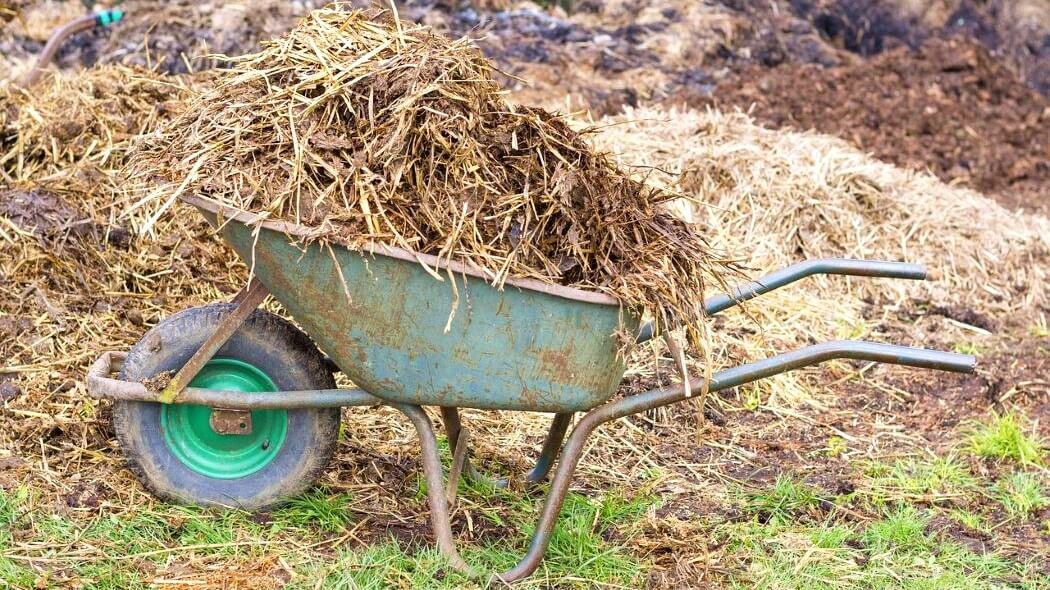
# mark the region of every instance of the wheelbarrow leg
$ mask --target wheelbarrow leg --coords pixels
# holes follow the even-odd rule
[[[460,472],[470,481],[497,488],[507,488],[507,480],[490,478],[476,470],[470,461],[465,434],[457,408],[441,406],[440,410],[450,448],[455,459],[448,486],[450,497],[455,489]]]
[[[586,440],[597,426],[615,417],[613,408],[625,400],[603,406],[586,414],[573,431],[564,447],[540,519],[525,557],[513,569],[493,577],[504,582],[511,582],[528,576],[538,567],[549,543],[551,534],[579,459],[585,447]],[[395,405],[412,422],[420,439],[422,458],[432,525],[439,549],[455,570],[471,577],[478,577],[479,573],[468,565],[459,554],[456,548],[451,526],[448,497],[445,487],[444,475],[433,427],[428,416],[421,407],[412,405]],[[565,413],[566,418],[556,419],[556,423],[567,425],[571,415]],[[676,386],[675,391],[681,395],[681,388]]]
[[[491,478],[481,473],[470,463],[469,450],[460,450],[458,447],[464,432],[458,409],[451,407],[440,407],[442,419],[453,456],[463,456],[461,468],[462,475],[472,481],[502,489],[508,486],[508,480]],[[547,434],[540,454],[534,467],[525,477],[525,481],[530,484],[535,484],[545,480],[556,459],[573,416],[572,412],[555,414]]]
[[[426,482],[431,524],[440,551],[449,561],[451,566],[457,571],[472,577],[478,575],[458,554],[451,528],[448,497],[445,490],[444,477],[435,434],[429,418],[421,406],[399,404],[394,406],[405,415],[413,424],[420,440],[422,460]]]
[[[573,417],[573,413],[560,413],[555,415],[547,435],[540,455],[534,467],[526,476],[526,482],[534,484],[539,483],[546,479],[557,458],[569,426]]]

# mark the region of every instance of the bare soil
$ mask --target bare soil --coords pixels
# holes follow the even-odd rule
[[[711,104],[721,108],[740,108],[772,126],[810,129],[844,138],[882,159],[909,168],[928,169],[948,183],[963,183],[993,197],[1008,206],[1046,214],[1050,211],[1050,100],[1018,81],[1016,73],[994,58],[984,46],[972,40],[955,38],[947,40],[932,39],[916,50],[901,47],[856,64],[827,68],[806,64],[786,64],[767,69],[754,66],[718,84],[711,97],[691,98],[687,93],[679,98],[690,105]]]

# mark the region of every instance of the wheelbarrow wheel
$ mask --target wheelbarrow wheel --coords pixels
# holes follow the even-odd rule
[[[250,434],[220,434],[211,427],[212,408],[182,404],[168,405],[146,402],[120,402],[113,404],[114,427],[126,460],[147,489],[165,500],[201,505],[235,507],[252,510],[271,507],[300,493],[315,483],[331,457],[338,439],[340,409],[252,410]],[[240,391],[284,391],[335,388],[334,374],[317,348],[304,333],[282,317],[257,309],[192,381],[191,386]],[[122,380],[139,381],[180,369],[211,334],[223,315],[233,310],[233,304],[213,304],[181,311],[156,325],[130,350],[120,375]]]

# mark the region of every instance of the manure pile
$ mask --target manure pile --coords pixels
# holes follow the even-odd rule
[[[143,68],[119,66],[101,66],[71,75],[62,74],[45,78],[29,91],[13,85],[0,87],[0,182],[14,186],[42,183],[78,193],[79,201],[102,207],[111,206],[124,177],[122,172],[132,145],[139,136],[150,132],[174,116],[186,98],[191,78],[168,78]]]
[[[180,194],[195,193],[227,206],[309,226],[315,239],[345,243],[357,249],[381,243],[471,264],[498,287],[511,278],[528,278],[608,293],[628,305],[649,311],[666,330],[685,326],[692,344],[702,350],[704,323],[700,308],[707,284],[732,265],[713,255],[700,227],[684,223],[663,209],[676,195],[654,189],[620,172],[606,155],[595,151],[564,120],[539,109],[509,105],[493,76],[493,67],[468,40],[453,41],[382,10],[355,11],[346,2],[313,12],[285,37],[264,44],[260,52],[234,59],[214,84],[136,157],[136,174],[160,185],[141,201],[156,219]]]

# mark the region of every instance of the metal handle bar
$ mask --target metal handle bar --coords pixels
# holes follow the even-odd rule
[[[247,410],[264,409],[294,409],[307,408],[369,406],[385,405],[387,402],[360,389],[338,389],[262,392],[256,392],[249,396],[239,391],[187,387],[179,396],[178,403]],[[86,381],[88,394],[95,398],[128,401],[161,402],[159,392],[148,390],[142,383],[119,380],[109,376],[120,370],[127,355],[123,352],[106,351],[89,368]]]
[[[858,260],[852,259],[816,259],[797,263],[776,271],[759,279],[734,288],[730,294],[719,294],[704,300],[703,309],[706,315],[713,315],[766,293],[810,276],[821,274],[832,275],[860,276],[917,280],[924,280],[928,277],[924,265],[896,262]],[[640,330],[637,343],[643,343],[656,336],[654,322],[647,322]]]
[[[515,567],[493,577],[506,583],[525,578],[537,569],[548,546],[549,540],[576,467],[589,437],[597,427],[612,420],[685,400],[687,396],[680,383],[611,402],[588,412],[573,430],[564,446],[543,508],[527,553]],[[972,374],[976,363],[975,356],[859,341],[837,341],[814,345],[759,361],[720,371],[713,376],[708,390],[716,391],[744,384],[766,377],[835,359],[855,359]],[[467,565],[456,550],[450,522],[448,504],[444,489],[443,472],[433,428],[425,412],[419,406],[397,405],[399,409],[412,421],[420,438],[432,525],[439,548],[457,570],[475,577],[478,573]],[[703,378],[692,377],[690,394],[698,394],[705,385]]]

